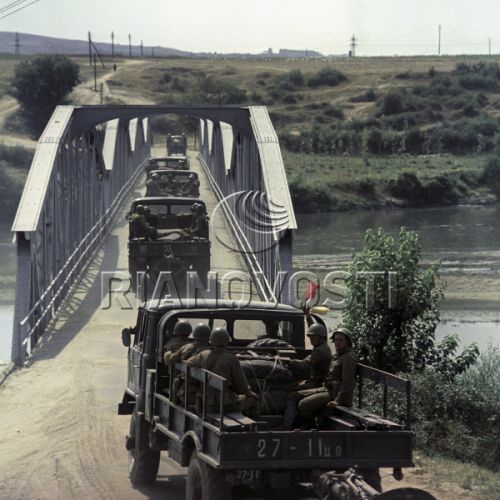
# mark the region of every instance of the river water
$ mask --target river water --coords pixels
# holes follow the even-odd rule
[[[307,270],[324,277],[327,272],[344,270],[351,259],[352,253],[362,249],[364,233],[368,229],[382,228],[396,237],[402,225],[419,233],[422,249],[422,263],[426,264],[441,259],[441,277],[447,284],[441,315],[442,320],[437,332],[438,339],[449,333],[456,333],[464,345],[474,341],[484,350],[491,343],[500,345],[500,206],[486,207],[452,207],[429,209],[378,210],[354,212],[321,214],[298,214],[299,229],[294,244],[294,269]],[[340,319],[341,311],[332,311],[327,317],[327,322],[333,324]]]
[[[380,210],[322,214],[298,214],[298,229],[294,245],[294,266],[296,270],[307,270],[323,275],[332,270],[344,270],[351,259],[352,253],[362,248],[364,234],[367,229],[380,227],[396,236],[402,225],[419,233],[423,252],[423,263],[441,259],[442,277],[448,284],[445,301],[442,307],[442,321],[438,329],[438,339],[449,333],[457,333],[464,344],[476,341],[483,350],[491,343],[500,345],[500,227],[500,206],[490,207],[456,207],[429,209]],[[15,269],[16,264],[15,251],[9,226],[0,225],[0,361],[9,360],[13,313]],[[327,318],[332,324],[340,318],[340,312],[331,312]]]

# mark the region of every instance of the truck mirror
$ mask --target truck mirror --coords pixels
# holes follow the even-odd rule
[[[122,342],[123,346],[128,347],[130,346],[131,342],[131,336],[130,329],[128,328],[124,328],[122,331],[121,336],[122,334]]]

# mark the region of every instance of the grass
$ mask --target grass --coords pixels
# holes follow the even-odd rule
[[[438,491],[448,492],[448,485],[453,484],[458,486],[463,491],[457,491],[458,498],[489,500],[500,500],[500,481],[498,473],[473,465],[460,462],[455,460],[429,455],[417,449],[415,460],[416,467],[414,471],[408,470],[407,477],[418,476],[428,482],[429,486]]]

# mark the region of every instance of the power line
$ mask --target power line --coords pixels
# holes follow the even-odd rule
[[[15,10],[8,13],[0,18],[0,20],[10,16],[11,15],[17,12],[26,8],[35,3],[39,2],[41,0],[34,0],[34,1]]]
[[[16,0],[1,8],[0,9],[0,13],[2,13],[8,10],[17,6],[18,5],[23,3],[27,1],[28,0]]]

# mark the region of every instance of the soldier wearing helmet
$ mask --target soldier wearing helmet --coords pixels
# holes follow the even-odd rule
[[[153,172],[150,177],[146,182],[146,195],[147,197],[152,196],[157,196],[161,195],[160,188],[160,176],[157,172]]]
[[[302,360],[292,360],[290,363],[290,368],[295,369],[305,369],[309,370],[309,376],[304,384],[301,384],[301,389],[307,389],[321,386],[327,373],[332,357],[332,353],[327,341],[327,334],[326,329],[323,324],[318,323],[314,323],[309,326],[306,334],[313,348],[310,354]]]
[[[156,240],[158,237],[158,232],[155,227],[148,222],[147,217],[148,213],[146,207],[140,204],[138,204],[129,219],[129,239],[143,238],[147,240]]]
[[[251,418],[258,419],[258,408],[257,395],[251,390],[238,358],[226,348],[232,339],[225,328],[217,328],[212,331],[209,342],[213,349],[203,351],[187,360],[187,365],[200,367],[225,378],[228,383],[228,390],[225,394],[224,406],[226,411],[232,411],[239,410]],[[208,399],[205,403],[209,412],[214,412],[218,411],[220,403],[218,397],[220,393],[210,390],[208,394]]]
[[[310,354],[302,360],[291,360],[288,364],[292,371],[309,369],[309,377],[297,386],[297,390],[290,392],[287,398],[283,420],[281,426],[282,429],[290,429],[297,415],[298,403],[304,398],[310,394],[310,390],[314,390],[321,387],[326,377],[332,356],[331,350],[327,343],[327,334],[325,326],[319,323],[313,323],[308,327],[307,335],[313,348]]]
[[[357,360],[352,350],[352,334],[347,328],[339,327],[334,330],[331,338],[334,343],[335,350],[323,387],[317,390],[301,400],[298,405],[299,411],[304,419],[311,419],[317,411],[327,408],[332,409],[339,405],[348,407],[352,406],[355,386],[355,378],[356,374]]]
[[[174,353],[179,349],[185,345],[191,343],[191,340],[189,338],[193,330],[191,324],[185,320],[181,320],[176,323],[174,327],[173,334],[172,338],[166,342],[165,347],[165,355],[169,353],[169,352]]]
[[[206,324],[200,323],[193,328],[192,341],[184,345],[174,352],[169,351],[165,353],[164,358],[165,363],[169,365],[181,360],[185,360],[205,350],[210,349],[209,340],[211,332],[210,327]]]
[[[195,237],[204,238],[208,239],[208,216],[206,215],[205,206],[200,203],[194,203],[191,208],[192,213],[194,218],[190,228],[185,230],[187,237]]]

